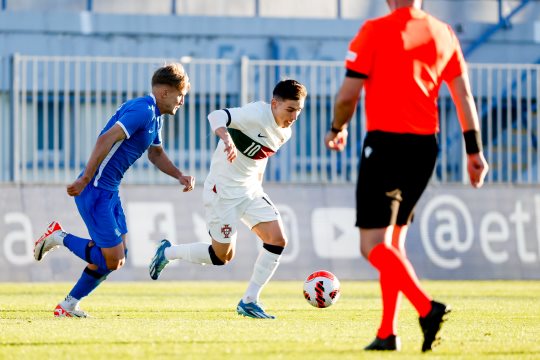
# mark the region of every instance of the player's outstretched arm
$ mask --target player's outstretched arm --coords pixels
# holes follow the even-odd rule
[[[93,177],[97,169],[105,157],[106,157],[114,143],[115,143],[127,137],[124,131],[117,123],[107,131],[98,137],[96,143],[87,163],[85,170],[82,176],[67,186],[67,193],[71,196],[78,196],[84,189]]]
[[[468,163],[467,168],[471,185],[477,189],[482,186],[489,167],[482,151],[482,144],[480,134],[480,127],[476,109],[470,86],[469,79],[466,72],[452,79],[448,84],[452,97],[457,109],[458,116],[464,135]]]
[[[169,158],[164,150],[162,146],[150,146],[148,150],[148,157],[151,162],[161,171],[166,174],[178,180],[180,184],[184,186],[183,192],[187,192],[193,190],[195,186],[195,179],[193,176],[185,175],[179,170]]]

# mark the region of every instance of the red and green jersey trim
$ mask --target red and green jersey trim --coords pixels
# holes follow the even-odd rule
[[[229,132],[234,143],[238,151],[245,156],[254,160],[259,160],[267,158],[275,154],[275,151],[265,146],[254,140],[245,134],[241,131],[237,129],[232,128],[228,128],[228,132]]]

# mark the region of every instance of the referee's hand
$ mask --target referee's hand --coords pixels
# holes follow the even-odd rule
[[[483,186],[484,180],[489,168],[488,164],[482,152],[474,154],[470,154],[467,156],[468,164],[467,168],[469,175],[471,185],[475,188],[479,188]]]
[[[347,129],[344,129],[337,133],[331,130],[328,131],[325,137],[324,141],[327,148],[331,150],[342,151],[345,147],[347,143],[348,133]]]

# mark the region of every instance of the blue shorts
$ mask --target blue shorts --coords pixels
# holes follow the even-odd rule
[[[75,202],[81,216],[87,227],[91,239],[101,248],[111,248],[123,242],[121,236],[127,233],[127,227],[125,217],[117,191],[104,190],[95,187],[89,183],[80,195],[75,197]]]

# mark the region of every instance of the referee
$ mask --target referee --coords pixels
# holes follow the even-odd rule
[[[365,102],[367,121],[367,134],[364,141],[356,193],[357,199],[357,225],[360,231],[360,249],[363,256],[379,271],[383,308],[381,323],[375,339],[365,350],[400,350],[400,340],[397,334],[397,316],[402,293],[407,297],[419,314],[420,325],[424,336],[422,351],[431,351],[446,314],[450,312],[450,306],[433,300],[421,286],[412,265],[407,258],[404,245],[408,227],[411,222],[415,205],[427,186],[434,169],[438,152],[437,134],[439,130],[437,104],[438,92],[443,81],[447,83],[456,107],[465,142],[468,164],[467,168],[471,185],[477,189],[482,186],[488,167],[483,155],[478,119],[470,87],[466,66],[458,40],[451,27],[422,10],[422,0],[386,0],[391,12],[388,16],[367,20],[350,43],[345,63],[346,75],[336,98],[332,125],[325,137],[325,144],[329,149],[343,151],[347,141],[347,126],[356,108],[361,91],[365,88]]]

